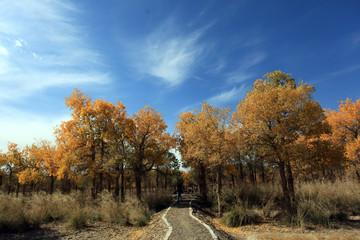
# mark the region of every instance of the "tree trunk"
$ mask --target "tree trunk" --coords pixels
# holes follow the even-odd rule
[[[157,168],[156,175],[156,192],[158,190],[159,186],[159,171]]]
[[[70,192],[70,181],[68,177],[69,176],[65,176],[62,180],[62,193],[67,194],[71,193]]]
[[[124,165],[122,162],[121,167],[121,202],[125,202],[125,183],[124,179],[125,181],[124,176]]]
[[[3,177],[4,176],[0,175],[0,187],[1,189],[3,178]]]
[[[360,173],[358,169],[356,169],[356,174],[358,178],[358,179],[360,183]]]
[[[108,175],[107,179],[108,177],[108,193],[111,193],[111,185],[112,179],[110,175]]]
[[[23,187],[23,193],[22,191],[24,197],[26,193],[26,184],[24,184]]]
[[[139,200],[141,200],[141,171],[138,169],[137,169],[134,171],[135,175],[135,181],[136,191],[136,195]]]
[[[8,193],[9,195],[11,191],[12,177],[12,170],[10,169],[9,179],[8,184],[9,185],[8,188]]]
[[[233,188],[235,188],[235,181],[234,176],[235,175],[231,174],[231,179]]]
[[[255,167],[253,163],[249,163],[248,165],[249,169],[249,174],[250,180],[253,184],[254,183],[256,182],[255,169],[254,171]]]
[[[50,177],[51,181],[50,182],[50,194],[52,195],[53,194],[54,186],[54,177],[52,174]]]
[[[144,175],[144,179],[146,182],[144,184],[145,186],[147,181],[147,184],[148,182],[147,186],[147,192],[151,192],[152,188],[151,183],[151,172],[147,172],[149,173],[146,175]],[[146,181],[146,178],[148,180]]]
[[[201,197],[204,202],[207,202],[207,192],[206,177],[206,173],[205,166],[202,164],[200,164],[199,182],[200,192]]]
[[[279,168],[281,180],[281,184],[284,196],[284,202],[286,210],[290,212],[291,214],[291,206],[290,195],[287,183],[287,181],[285,173],[285,169],[284,162],[280,161],[279,164]]]
[[[296,215],[297,211],[296,206],[294,188],[291,167],[289,164],[286,164],[286,169],[288,177],[287,175],[286,177],[285,170],[285,164],[284,162],[280,160],[279,165],[280,174],[281,178],[281,182],[284,196],[284,202],[286,210],[292,215]]]
[[[65,176],[62,180],[61,178],[61,190],[62,194],[65,194],[66,193],[65,188]]]
[[[331,167],[329,175],[329,178],[333,183],[336,179],[336,172],[335,174],[333,170]]]
[[[240,159],[240,178],[242,183],[244,180],[243,165]]]
[[[94,175],[92,179],[92,184],[91,193],[92,199],[96,199],[96,178]]]
[[[92,184],[91,193],[92,199],[96,199],[97,192],[96,177],[96,170],[94,169],[92,173],[93,175]],[[96,156],[95,146],[91,146],[91,160],[92,164],[95,164]]]
[[[254,178],[254,182],[256,185],[257,181],[257,170],[255,164],[254,165],[253,170],[254,176],[253,174]]]
[[[320,167],[322,168],[322,171],[323,179],[326,179],[326,175],[325,168],[324,166]]]
[[[105,151],[105,145],[104,141],[101,141],[101,149],[100,158],[100,162],[102,165],[104,161]],[[103,174],[103,170],[100,170],[99,177],[99,192],[101,193],[103,189],[103,179],[104,175]]]
[[[117,202],[118,201],[119,193],[119,184],[120,172],[115,178],[115,182],[114,197]]]
[[[287,174],[288,186],[290,193],[291,206],[295,212],[295,214],[297,210],[296,203],[295,195],[294,184],[293,176],[290,163],[289,162],[286,166],[287,170]]]
[[[18,197],[20,188],[20,184],[18,181],[17,186],[16,193],[16,197]]]
[[[98,186],[99,184],[98,191],[101,193],[103,189],[103,174],[101,171],[99,174],[99,181]]]
[[[217,186],[216,191],[217,197],[218,209],[218,213],[221,218],[222,214],[222,170],[221,166],[218,166],[217,169],[217,176],[216,174]]]
[[[71,181],[69,177],[67,180],[67,193],[70,194],[71,192]]]
[[[262,182],[266,182],[265,176],[265,172],[264,165],[262,162],[261,166],[262,176]]]
[[[167,181],[168,175],[168,171],[167,169],[164,177],[164,190],[167,191],[167,183],[168,185]]]

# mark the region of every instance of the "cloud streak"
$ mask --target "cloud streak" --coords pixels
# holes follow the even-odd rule
[[[347,46],[351,48],[352,49],[356,48],[356,47],[360,46],[360,32],[355,32],[347,36],[346,40],[345,41]]]
[[[150,34],[148,36],[145,41],[144,46],[140,53],[143,57],[141,64],[139,66],[139,70],[144,73],[159,79],[164,83],[171,87],[179,85],[189,77],[196,62],[202,54],[205,47],[203,43],[200,43],[200,39],[210,25],[198,30],[192,32],[188,34],[180,34],[175,31],[176,26],[171,18]]]
[[[219,106],[229,102],[240,101],[240,99],[244,96],[246,91],[244,85],[241,86],[232,88],[231,90],[222,92],[206,100],[210,105]]]
[[[40,90],[51,87],[68,86],[75,86],[78,84],[99,84],[106,83],[111,81],[110,77],[102,69],[104,66],[100,55],[90,47],[82,37],[84,33],[84,29],[77,25],[76,17],[80,14],[76,6],[66,1],[48,0],[50,1],[32,1],[30,0],[18,1],[4,0],[0,4],[0,82],[3,86],[0,91],[0,98],[8,99],[31,96],[35,94]]]
[[[228,74],[227,75],[227,82],[232,83],[236,83],[245,81],[251,78],[256,74],[251,73],[251,68],[259,64],[264,61],[266,57],[265,53],[261,52],[258,52],[245,56],[239,65],[238,68]]]
[[[360,70],[360,64],[356,64],[358,65],[354,65],[337,71],[330,73],[329,76],[334,77],[336,77],[347,74],[352,73],[352,72]]]
[[[228,103],[240,101],[245,95],[246,91],[245,85],[243,85],[238,87],[234,87],[230,90],[226,91],[224,91],[207,99],[206,100],[207,103],[213,106],[220,107],[225,107],[224,105]],[[200,108],[201,104],[200,102],[183,107],[176,113],[178,114],[183,113],[187,111],[192,111]]]
[[[4,56],[8,56],[8,52],[7,49],[0,45],[0,54]]]

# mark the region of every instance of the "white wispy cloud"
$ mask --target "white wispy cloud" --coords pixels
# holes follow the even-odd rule
[[[200,41],[200,39],[210,25],[187,34],[182,34],[176,31],[176,25],[172,19],[168,19],[163,25],[147,36],[145,43],[140,43],[145,47],[136,54],[142,56],[141,60],[141,64],[139,64],[139,70],[146,74],[148,74],[161,80],[170,86],[175,86],[180,84],[184,81],[191,75],[192,69],[196,63],[203,51],[205,46]]]
[[[266,57],[266,54],[262,52],[257,52],[248,55],[244,57],[237,68],[231,72],[227,74],[227,82],[231,83],[235,83],[242,82],[251,78],[255,76],[255,75],[251,70],[251,68],[264,61]]]
[[[210,105],[218,106],[222,106],[223,104],[236,101],[240,101],[240,99],[242,99],[246,92],[245,87],[244,85],[241,86],[232,88],[231,90],[222,92],[206,100]]]
[[[188,111],[194,111],[195,109],[199,109],[201,107],[201,103],[199,102],[194,104],[193,104],[185,106],[186,107],[183,107],[177,111],[176,115],[187,112]]]
[[[245,47],[250,47],[258,45],[266,41],[266,37],[263,35],[258,35],[258,32],[257,31],[250,33],[247,37],[247,38],[242,41],[242,46]]]
[[[72,72],[67,73],[63,72],[48,71],[42,72],[37,71],[32,71],[27,72],[23,73],[19,73],[14,75],[9,74],[9,75],[6,79],[1,81],[3,87],[5,87],[6,91],[0,91],[0,99],[9,100],[16,98],[22,98],[31,96],[35,93],[49,88],[62,87],[76,87],[80,85],[94,84],[98,84],[104,82],[108,82],[109,76],[105,73],[93,72],[89,71],[87,74]],[[39,79],[42,81],[35,81]]]
[[[104,66],[100,55],[90,47],[86,40],[81,37],[84,35],[84,28],[78,25],[76,19],[80,12],[70,1],[48,0],[25,0],[21,1],[3,0],[0,4],[0,80],[2,87],[0,90],[0,98],[16,98],[34,95],[38,91],[49,87],[68,86],[75,86],[82,83],[105,83],[110,81],[110,77],[102,70]]]
[[[15,44],[13,44],[17,47],[22,47],[23,45],[22,41],[23,42],[24,41],[19,40],[15,40]]]
[[[255,74],[246,71],[242,69],[239,69],[227,74],[227,81],[231,83],[236,83],[245,81],[255,76],[253,75]]]
[[[356,71],[360,70],[360,64],[355,64],[357,65],[354,65],[347,67],[346,68],[335,71],[329,74],[331,77],[335,77],[351,73],[355,71]]]
[[[351,34],[346,36],[346,40],[345,41],[347,46],[351,47],[349,48],[354,48],[360,46],[360,32],[355,32]]]
[[[0,54],[6,56],[8,56],[8,52],[6,48],[0,45]]]
[[[243,85],[238,87],[234,87],[230,90],[221,92],[205,100],[207,103],[213,106],[220,107],[226,107],[228,103],[241,101],[240,100],[245,96],[246,92],[246,87],[247,86]],[[187,111],[193,111],[196,109],[200,109],[201,107],[201,102],[199,102],[186,106],[177,111],[177,114],[183,113]]]
[[[217,74],[221,72],[225,68],[227,64],[226,60],[222,59],[218,60],[214,65],[213,63],[210,67],[210,70],[206,71],[206,73],[211,74]]]

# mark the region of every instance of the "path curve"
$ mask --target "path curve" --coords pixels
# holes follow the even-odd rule
[[[164,240],[168,240],[171,234],[173,229],[169,222],[167,221],[166,216],[169,211],[172,208],[170,207],[174,204],[172,204],[165,212],[162,217],[162,218],[167,226],[168,227],[168,231],[167,231],[165,236],[164,239]]]
[[[209,226],[194,216],[192,214],[191,202],[193,199],[193,195],[185,195],[182,202],[173,204],[167,209],[162,217],[168,227],[168,230],[163,240],[184,239],[210,239],[208,240],[218,239],[217,237]]]

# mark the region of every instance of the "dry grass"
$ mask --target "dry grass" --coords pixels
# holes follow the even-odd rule
[[[145,226],[155,211],[167,206],[169,198],[163,195],[148,195],[142,203],[135,198],[129,198],[123,203],[116,202],[113,198],[111,194],[105,193],[101,194],[95,201],[90,198],[90,194],[76,193],[65,195],[58,193],[52,195],[48,195],[41,193],[26,197],[21,197],[17,198],[0,193],[0,232],[23,232],[32,229],[38,228],[43,224],[51,222],[56,222],[61,224],[65,224],[68,228],[75,229],[83,228],[95,221],[102,221],[131,226]]]
[[[39,196],[35,196],[31,198],[27,198],[23,197],[16,198],[6,195],[0,195],[0,232],[22,232],[30,229],[34,229],[39,227],[42,223],[55,220],[62,219],[66,213],[65,213],[58,207],[63,205],[58,203],[58,198],[54,198],[51,205],[46,199],[43,199]]]
[[[252,224],[258,223],[258,222],[260,218],[259,216],[254,210],[246,208],[242,206],[236,206],[228,212],[223,216],[222,220],[224,224],[231,227],[235,227]]]
[[[331,226],[331,220],[347,220],[351,215],[360,215],[360,186],[357,182],[349,181],[341,182],[340,180],[333,183],[331,182],[324,183],[318,182],[302,184],[298,188],[297,194],[298,204],[298,214],[297,218],[298,224],[302,226],[307,223],[318,224],[324,226]]]
[[[224,200],[224,207],[226,212],[225,217],[231,217],[236,220],[237,218],[234,213],[234,209],[241,207],[257,213],[263,220],[270,221],[278,220],[284,223],[293,224],[302,227],[317,225],[324,227],[332,227],[332,221],[337,220],[348,220],[349,216],[360,215],[360,186],[358,182],[350,181],[337,181],[333,182],[321,182],[301,183],[296,189],[296,197],[298,205],[297,216],[289,216],[283,207],[282,200],[282,193],[279,185],[265,184],[260,184],[256,185],[250,184],[242,184],[236,187],[236,189],[230,188],[225,189],[223,194]],[[238,225],[227,219],[228,226]],[[216,210],[216,205],[211,208]]]

